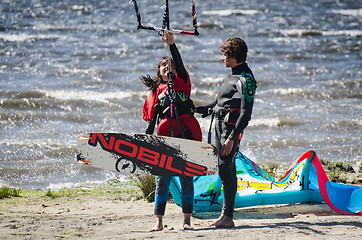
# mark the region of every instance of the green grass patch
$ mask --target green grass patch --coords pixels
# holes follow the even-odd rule
[[[20,189],[10,188],[5,186],[0,189],[0,199],[15,197],[20,197],[20,195],[22,191]]]
[[[143,194],[143,198],[147,201],[149,202],[153,202],[155,197],[156,180],[155,179],[156,177],[152,175],[148,175],[144,176],[135,176],[136,180],[135,185],[140,188]]]
[[[341,183],[346,184],[361,184],[361,178],[360,174],[357,173],[349,163],[339,162],[333,162],[321,160],[321,163],[326,173],[329,180],[333,182]]]

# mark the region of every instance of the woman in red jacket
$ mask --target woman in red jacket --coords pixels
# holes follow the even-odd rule
[[[155,125],[157,122],[157,135],[178,137],[182,137],[199,141],[203,140],[200,126],[193,114],[195,108],[190,98],[191,90],[191,85],[189,75],[184,66],[180,55],[174,41],[174,37],[172,33],[166,33],[162,40],[166,43],[170,45],[170,50],[173,60],[169,61],[168,57],[163,57],[159,63],[157,69],[157,75],[152,78],[149,75],[141,77],[142,82],[147,86],[150,92],[143,106],[143,119],[149,123],[146,133],[153,134]],[[158,176],[157,178],[155,196],[155,209],[156,223],[152,231],[159,231],[163,229],[163,225],[162,221],[165,211],[171,177]],[[182,210],[184,214],[184,229],[192,229],[190,220],[193,209],[194,192],[193,185],[193,181],[192,177],[180,177],[182,188]],[[179,116],[179,122],[171,108],[170,94],[173,95],[173,101]],[[171,74],[172,84],[170,83],[168,74]],[[171,66],[168,65],[171,61]]]

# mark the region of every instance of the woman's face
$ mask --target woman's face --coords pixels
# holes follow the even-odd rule
[[[164,59],[161,61],[160,68],[160,73],[162,77],[163,82],[164,81],[168,81],[169,64],[168,61],[169,63],[168,59]],[[175,67],[173,61],[171,61],[171,67],[170,71],[172,72],[172,76],[176,75],[175,74]]]

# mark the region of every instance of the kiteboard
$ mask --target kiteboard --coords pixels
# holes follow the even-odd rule
[[[78,139],[77,150],[78,150],[77,157],[78,162],[94,167],[129,174],[135,174],[146,175],[148,174],[160,176],[202,176],[216,173],[217,169],[217,150],[213,145],[202,142],[178,138],[143,134],[117,133],[86,133],[80,135]]]

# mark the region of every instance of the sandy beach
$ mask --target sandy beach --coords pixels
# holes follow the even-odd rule
[[[186,231],[182,229],[183,218],[181,212],[181,208],[171,202],[168,203],[164,220],[165,227],[163,231],[157,232],[148,232],[154,225],[153,203],[148,203],[132,193],[106,190],[70,191],[52,197],[46,196],[46,192],[26,193],[21,198],[0,199],[0,239],[117,239],[232,239],[351,239],[362,239],[362,216],[339,215],[324,204],[305,204],[262,206],[235,210],[235,229],[217,229],[207,226],[219,216],[219,212],[193,213],[192,222],[194,230]]]

